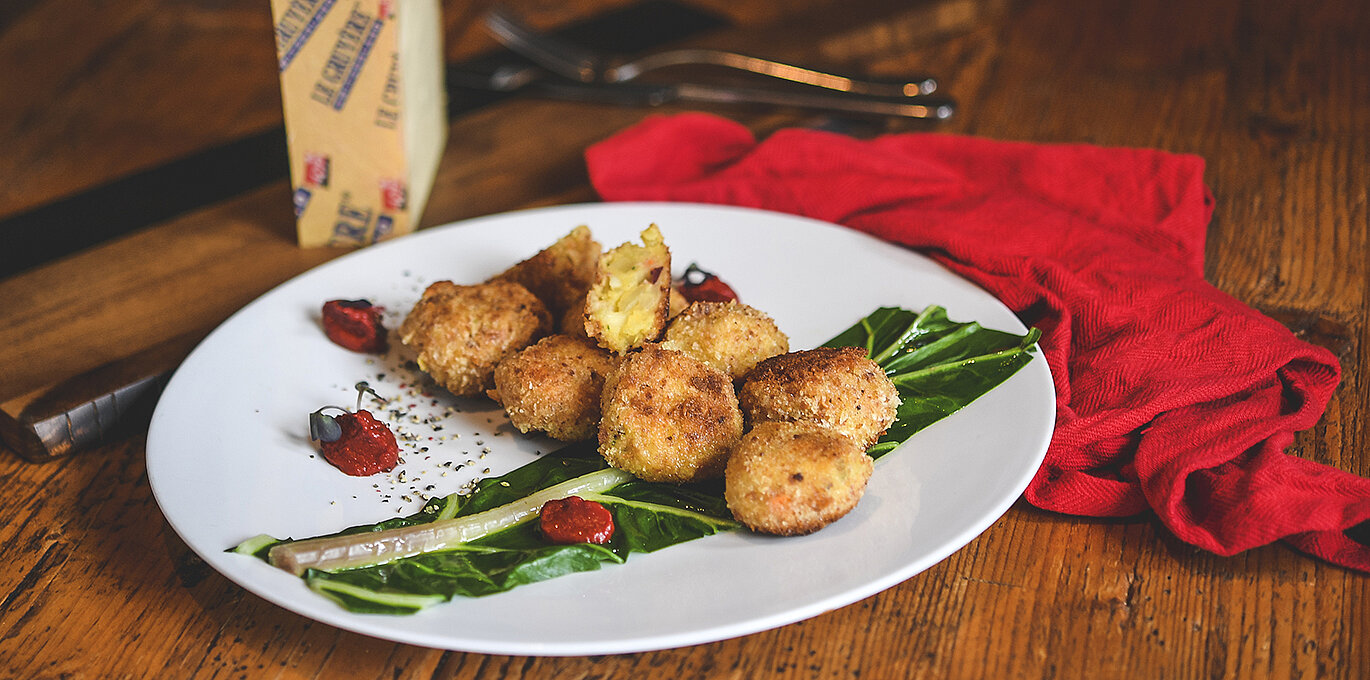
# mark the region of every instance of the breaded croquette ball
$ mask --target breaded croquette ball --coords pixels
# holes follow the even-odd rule
[[[742,434],[743,424],[731,381],[726,375],[684,354],[650,345],[628,356],[606,380],[602,401],[602,417],[599,429],[599,450],[609,464],[647,481],[664,482],[689,482],[720,476],[732,447]]]
[[[664,348],[683,352],[727,374],[735,380],[743,376],[762,360],[788,352],[788,339],[769,316],[747,305],[735,301],[719,302],[697,301],[689,306],[668,325],[660,345]]]
[[[596,434],[600,418],[600,401],[606,375],[619,363],[611,354],[588,339],[552,334],[536,344],[511,355],[499,363],[494,372],[494,387],[488,395],[503,405],[513,425],[522,432],[541,431],[558,440],[571,442],[592,439]]]
[[[558,318],[570,308],[583,308],[585,295],[594,280],[597,263],[602,251],[601,244],[593,239],[589,227],[581,225],[530,258],[515,265],[497,276],[492,280],[507,280],[521,284],[542,301],[554,318]]]
[[[813,349],[775,356],[761,362],[745,377],[738,392],[739,402],[750,423],[754,425],[766,421],[806,421],[827,427],[852,438],[864,450],[875,444],[894,420],[900,400],[896,389],[877,363],[867,357],[861,348],[844,347]]]
[[[457,396],[477,396],[493,386],[493,373],[498,362],[511,353],[523,349],[551,331],[551,318],[543,304],[522,285],[508,281],[495,281],[472,286],[461,286],[448,281],[439,281],[428,287],[400,326],[399,333],[402,342],[417,352],[417,364],[438,383]]]
[[[657,227],[654,223],[641,233],[643,245],[625,243],[603,254],[598,260],[595,279],[585,300],[585,326],[587,334],[606,349],[621,354],[657,339],[665,326],[668,315],[671,284],[671,256]]]
[[[772,421],[758,424],[738,441],[726,465],[724,498],[734,517],[754,531],[787,536],[811,533],[842,517],[858,504],[873,470],[873,461],[851,438],[816,424]]]

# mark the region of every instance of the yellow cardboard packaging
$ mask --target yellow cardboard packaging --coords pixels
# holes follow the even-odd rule
[[[299,243],[303,246],[364,245],[413,231],[425,206],[446,141],[441,9],[438,0],[272,0],[277,50]]]

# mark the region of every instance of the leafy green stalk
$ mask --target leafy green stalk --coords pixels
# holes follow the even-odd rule
[[[601,492],[632,479],[630,474],[611,468],[607,468],[562,482],[483,512],[422,524],[362,533],[354,533],[279,544],[269,549],[268,562],[300,576],[308,569],[329,571],[373,566],[425,553],[446,550],[484,537],[523,522],[536,515],[544,503],[574,495]]]
[[[697,488],[632,481],[602,494],[585,494],[581,497],[604,503],[614,516],[615,534],[607,544],[552,545],[542,535],[536,521],[529,521],[451,549],[429,553],[370,567],[332,571],[308,570],[303,574],[309,587],[355,612],[407,614],[422,606],[459,597],[477,597],[506,591],[512,588],[572,573],[599,569],[603,564],[620,564],[633,552],[649,552],[738,527],[728,515],[720,496],[702,506],[694,502],[696,494],[707,498],[710,494]]]

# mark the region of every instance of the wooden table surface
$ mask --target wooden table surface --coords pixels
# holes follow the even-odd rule
[[[1327,565],[1279,543],[1228,558],[1202,552],[1174,539],[1151,517],[1109,522],[1054,515],[1019,502],[978,539],[927,571],[873,597],[802,622],[736,639],[680,649],[597,658],[517,658],[435,650],[364,637],[303,618],[247,593],[208,568],[172,533],[148,489],[142,431],[89,451],[40,465],[0,452],[0,674],[6,677],[709,678],[1365,677],[1370,674],[1370,576]],[[689,40],[894,75],[933,72],[962,105],[959,117],[937,126],[889,122],[889,131],[933,129],[1002,139],[1147,147],[1202,155],[1217,206],[1207,240],[1207,279],[1337,353],[1345,376],[1321,423],[1298,436],[1289,453],[1370,477],[1370,5],[1352,0],[1311,3],[1228,0],[1005,2],[954,0],[890,2],[682,0],[727,18],[731,26]],[[239,0],[209,2],[22,0],[0,7],[0,215],[10,217],[147,168],[280,125],[280,103],[267,2]],[[175,337],[200,337],[255,296],[343,251],[295,247],[288,184],[278,181],[0,279],[0,401],[20,396]],[[648,110],[513,98],[455,118],[425,225],[530,206],[593,200],[581,159],[586,146],[642,119]],[[448,58],[457,61],[493,47],[475,21],[486,4],[449,2],[445,14]],[[623,4],[614,0],[513,2],[544,29],[560,26]],[[797,111],[715,109],[761,131],[806,121]]]

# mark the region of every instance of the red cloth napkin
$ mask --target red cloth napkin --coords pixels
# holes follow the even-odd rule
[[[1370,519],[1370,480],[1284,453],[1295,431],[1315,425],[1339,382],[1339,364],[1330,352],[1297,340],[1286,328],[1211,286],[1203,278],[1204,239],[1213,204],[1203,181],[1203,159],[1150,150],[1014,143],[943,134],[900,134],[864,141],[815,130],[784,129],[760,143],[740,124],[700,113],[651,118],[587,150],[590,178],[603,199],[703,202],[758,207],[834,222],[918,249],[988,290],[1044,334],[1041,345],[1057,391],[1057,426],[1043,466],[1024,494],[1029,502],[1044,509],[1077,515],[1126,517],[1151,509],[1177,537],[1223,556],[1285,538],[1299,549],[1338,564],[1370,572],[1370,548],[1348,538],[1343,530]]]

